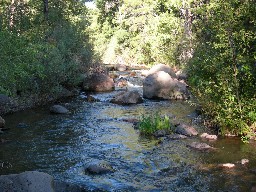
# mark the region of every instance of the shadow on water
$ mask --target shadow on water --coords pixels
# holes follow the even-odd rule
[[[9,131],[3,134],[2,137],[11,141],[0,145],[0,174],[19,173],[23,171],[34,170],[41,171],[51,174],[57,179],[64,180],[83,185],[92,190],[101,189],[105,191],[250,191],[251,187],[256,185],[256,153],[255,144],[246,145],[236,138],[221,138],[209,144],[216,148],[216,151],[206,153],[195,151],[186,146],[193,141],[200,141],[198,137],[182,140],[148,139],[140,136],[131,123],[125,122],[121,119],[128,118],[140,118],[142,114],[149,114],[157,110],[162,114],[172,114],[182,121],[190,123],[191,119],[187,116],[194,111],[194,107],[185,102],[172,102],[166,101],[154,102],[146,100],[143,104],[128,106],[120,106],[106,102],[111,95],[107,93],[94,96],[106,99],[102,102],[89,103],[84,101],[80,98],[76,98],[65,104],[72,112],[66,115],[50,115],[47,107],[17,113],[5,117]],[[112,173],[97,175],[89,175],[84,173],[83,168],[85,164],[96,159],[108,161],[116,171]],[[219,163],[236,163],[235,168],[229,169],[219,168]],[[237,162],[245,158],[251,160],[248,164],[242,165]],[[22,122],[28,125],[24,127],[16,127]],[[203,127],[198,126],[199,132],[205,131]]]

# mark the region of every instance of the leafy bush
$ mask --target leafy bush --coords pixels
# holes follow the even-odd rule
[[[154,114],[146,116],[147,115],[142,115],[142,117],[139,123],[139,129],[141,133],[147,135],[151,135],[155,133],[156,131],[165,129],[171,132],[171,125],[170,118],[167,116],[166,115],[163,117],[160,116],[159,113],[154,113]]]
[[[256,6],[250,1],[238,2],[240,1],[223,0],[221,1],[213,1],[202,9],[208,8],[200,16],[201,20],[197,20],[196,28],[198,43],[193,58],[190,62],[188,69],[190,76],[189,82],[192,87],[194,93],[203,107],[205,113],[209,115],[215,123],[219,125],[221,134],[231,133],[242,136],[243,139],[254,136],[256,130],[254,125],[256,113],[256,73],[255,60],[256,56],[255,43],[256,41],[254,33],[253,26],[255,27],[255,15]]]
[[[88,25],[88,20],[84,15],[86,11],[84,3],[65,0],[65,2],[59,1],[49,2],[50,12],[47,18],[42,11],[43,2],[35,1],[31,1],[11,4],[7,1],[0,4],[0,10],[7,13],[1,15],[0,20],[1,27],[0,30],[0,70],[1,74],[0,79],[0,92],[8,95],[15,96],[22,93],[50,94],[55,93],[63,86],[75,86],[78,82],[79,74],[85,72],[92,60],[92,48],[89,42],[89,37],[86,29]],[[15,6],[14,10],[6,9],[9,6]]]

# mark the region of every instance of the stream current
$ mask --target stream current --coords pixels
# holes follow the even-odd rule
[[[133,118],[138,119],[144,114],[151,114],[157,111],[161,114],[175,116],[179,121],[190,124],[194,115],[195,107],[184,101],[156,101],[146,100],[141,104],[122,106],[108,102],[117,92],[93,94],[100,102],[87,102],[81,95],[61,103],[70,110],[70,114],[60,115],[53,115],[49,113],[49,105],[5,116],[6,126],[11,129],[0,136],[11,141],[0,145],[0,175],[18,173],[25,171],[41,171],[52,175],[55,179],[70,182],[83,186],[90,191],[195,191],[250,191],[256,184],[256,143],[246,144],[242,143],[239,138],[220,138],[216,141],[209,142],[203,141],[218,149],[210,152],[200,152],[187,147],[189,143],[196,141],[203,142],[199,137],[176,140],[172,140],[165,138],[147,138],[140,136],[139,132],[134,128],[132,123],[123,120]],[[83,169],[86,164],[95,160],[103,160],[109,162],[116,172],[97,175],[86,174]],[[219,168],[220,163],[235,163],[235,168]],[[194,125],[199,133],[207,132],[207,129],[199,125]],[[240,164],[241,159],[248,159],[249,163],[244,165]],[[18,126],[19,123],[24,123],[28,126]]]

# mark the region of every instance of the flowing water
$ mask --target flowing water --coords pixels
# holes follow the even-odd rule
[[[49,113],[49,106],[23,111],[4,117],[10,130],[0,136],[11,141],[0,145],[0,175],[35,170],[44,172],[53,175],[55,179],[71,182],[82,186],[91,191],[216,191],[250,191],[256,184],[256,143],[244,144],[237,138],[220,138],[216,141],[207,143],[218,149],[211,152],[201,152],[186,147],[190,142],[202,140],[196,137],[180,140],[169,140],[165,138],[154,139],[142,137],[134,128],[132,123],[123,121],[123,119],[140,118],[142,114],[150,114],[157,111],[161,114],[173,115],[182,122],[191,123],[191,115],[196,109],[187,102],[175,101],[154,101],[146,100],[141,104],[126,106],[122,106],[110,103],[109,99],[118,91],[110,93],[93,94],[101,101],[91,103],[84,100],[83,97],[79,96],[63,103],[72,112],[64,115],[53,115]],[[85,164],[95,160],[105,160],[113,166],[116,172],[97,175],[86,174],[83,169]],[[218,167],[219,163],[235,163],[235,167],[230,169]],[[249,159],[249,163],[245,165],[238,163],[242,159]],[[202,126],[196,126],[200,133],[207,130]],[[29,126],[16,126],[20,123],[24,123]]]

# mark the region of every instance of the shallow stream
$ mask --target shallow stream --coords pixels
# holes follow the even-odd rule
[[[28,110],[10,115],[4,117],[10,130],[0,136],[11,141],[0,145],[0,175],[35,170],[44,172],[53,175],[55,179],[63,180],[84,186],[87,190],[98,191],[181,191],[250,191],[256,184],[256,143],[246,144],[242,143],[239,138],[220,138],[216,141],[210,142],[204,141],[218,150],[210,152],[200,152],[187,147],[188,144],[194,141],[202,141],[198,136],[181,140],[169,140],[165,138],[156,139],[141,137],[138,131],[134,129],[133,124],[122,120],[133,118],[139,119],[142,114],[150,114],[157,111],[161,114],[173,115],[180,121],[190,124],[194,113],[195,108],[187,102],[175,101],[156,101],[144,100],[144,103],[130,106],[122,106],[110,103],[109,100],[117,91],[110,93],[93,94],[101,102],[87,102],[83,97],[79,96],[63,103],[71,112],[65,115],[53,115],[49,113],[49,106]],[[116,172],[98,175],[92,175],[84,173],[83,168],[85,164],[95,160],[105,160],[113,166]],[[220,163],[235,163],[235,168],[219,168]],[[207,131],[203,126],[194,125],[200,133]],[[240,164],[241,159],[248,159],[249,163],[245,165]],[[23,122],[26,126],[16,126]]]

